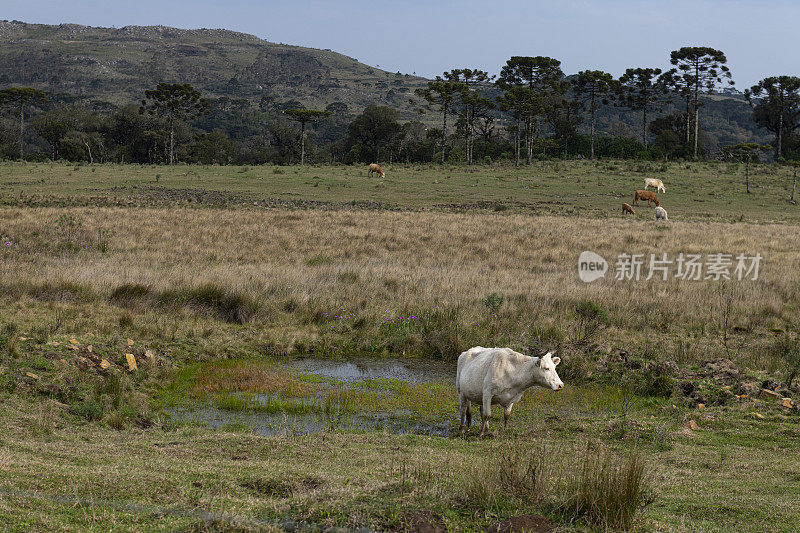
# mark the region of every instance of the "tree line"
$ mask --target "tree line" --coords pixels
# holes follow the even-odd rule
[[[469,164],[511,159],[516,165],[550,157],[679,158],[696,159],[704,155],[700,117],[707,99],[700,96],[717,93],[734,84],[724,52],[707,47],[684,47],[670,53],[670,70],[650,67],[628,68],[620,78],[599,70],[587,70],[566,77],[557,58],[512,56],[495,76],[478,69],[465,68],[449,70],[417,90],[410,102],[422,116],[430,112],[439,117],[440,127],[413,120],[401,123],[396,109],[371,104],[352,120],[347,104],[333,101],[324,109],[306,109],[299,101],[280,101],[265,95],[259,102],[225,97],[209,99],[189,84],[159,83],[138,102],[116,109],[98,109],[62,95],[55,97],[37,89],[21,87],[0,88],[0,108],[6,113],[0,122],[0,158],[173,164],[179,161],[208,164],[305,163],[307,159],[317,162],[463,162]],[[767,77],[743,92],[752,109],[752,121],[776,136],[771,149],[776,159],[800,159],[800,78],[792,76]],[[603,107],[622,108],[641,115],[641,138],[596,133],[596,116]],[[755,153],[744,148],[723,150],[722,155],[762,153],[767,149],[759,145]],[[662,113],[667,106],[678,111]]]

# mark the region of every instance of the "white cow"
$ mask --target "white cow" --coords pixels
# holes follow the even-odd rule
[[[653,186],[655,188],[660,192],[665,192],[665,188],[663,184],[662,180],[653,178],[645,178],[644,182],[645,184],[645,190],[647,190],[649,186]]]
[[[669,221],[667,214],[667,212],[664,208],[659,206],[655,208],[655,216],[656,220],[662,220]]]
[[[564,386],[556,371],[556,367],[560,362],[560,357],[555,357],[549,352],[541,358],[523,355],[508,348],[486,348],[478,346],[465,351],[459,356],[457,365],[456,388],[459,396],[461,417],[460,432],[465,433],[471,424],[471,403],[480,404],[482,423],[480,436],[492,435],[489,431],[489,422],[492,404],[500,404],[504,409],[504,428],[506,427],[513,405],[520,400],[524,391],[532,386],[536,385],[558,391]]]

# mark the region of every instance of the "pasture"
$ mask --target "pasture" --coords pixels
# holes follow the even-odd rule
[[[580,504],[582,465],[644,463],[646,490],[631,527],[643,531],[732,531],[792,531],[800,514],[797,478],[800,435],[798,395],[784,386],[776,397],[759,391],[766,381],[785,382],[792,368],[800,281],[800,208],[789,203],[790,171],[774,166],[754,166],[747,196],[740,167],[732,163],[540,162],[529,168],[383,165],[386,178],[368,177],[366,167],[158,167],[8,163],[0,166],[0,421],[0,521],[21,529],[274,530],[289,518],[310,525],[403,529],[412,516],[425,516],[457,531],[476,531],[519,514],[543,514],[566,532],[609,526]],[[525,353],[556,349],[564,391],[529,390],[512,415],[511,429],[491,440],[457,438],[458,404],[453,383],[441,378],[425,385],[380,381],[357,387],[291,369],[297,358],[414,358],[453,369],[459,352],[474,345],[508,346]],[[616,257],[631,254],[761,254],[759,279],[613,279]],[[317,412],[326,422],[322,432],[263,437],[245,423],[214,427],[173,416],[176,408],[207,408],[291,418]],[[445,429],[440,435],[344,427],[341,415],[386,412],[406,423],[423,421]],[[620,211],[647,177],[663,179],[667,192],[657,194],[671,221],[656,223],[652,209],[639,205],[634,218]],[[606,278],[585,284],[578,277],[578,254],[594,250],[610,263]],[[736,376],[722,382],[714,362],[727,359]],[[125,353],[134,354],[139,368],[129,372]],[[491,427],[502,427],[502,410],[497,409]]]

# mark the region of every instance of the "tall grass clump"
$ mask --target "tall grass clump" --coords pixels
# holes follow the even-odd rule
[[[634,453],[620,460],[609,452],[593,453],[588,448],[580,471],[567,482],[568,496],[564,506],[567,512],[584,518],[589,526],[609,529],[626,530],[632,529],[635,516],[639,509],[649,502],[650,489],[645,472],[645,461],[639,453]]]
[[[543,446],[525,450],[517,442],[512,445],[505,445],[498,451],[499,457],[474,466],[468,471],[462,485],[465,504],[497,513],[510,508],[516,503],[529,503],[542,501],[548,490],[553,472],[548,467],[546,451]]]
[[[135,305],[150,297],[152,294],[152,289],[149,287],[141,284],[129,283],[124,283],[115,288],[110,295],[110,299],[119,305],[126,307],[130,307]]]
[[[232,323],[245,324],[254,316],[259,307],[257,302],[245,294],[213,284],[208,284],[195,288],[182,289],[165,291],[159,295],[159,302],[163,305],[181,305],[211,314],[221,320]]]

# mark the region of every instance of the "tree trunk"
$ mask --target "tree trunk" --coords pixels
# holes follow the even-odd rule
[[[304,147],[305,139],[305,122],[301,122],[301,165],[304,165],[304,159],[305,151]]]
[[[643,110],[643,144],[646,150],[648,146],[647,139],[647,104],[645,103]]]
[[[690,100],[690,95],[687,95],[686,102],[686,145],[688,146],[690,142],[691,119]]]
[[[532,132],[533,124],[532,126],[533,119],[529,116],[526,121],[525,138],[526,136],[526,164],[530,165],[532,161],[532,148],[533,150],[532,142],[533,136]]]
[[[695,127],[694,150],[694,154],[693,156],[696,161],[698,152],[699,128],[699,108],[696,104],[695,109]]]
[[[591,110],[590,129],[590,159],[595,160],[595,110],[593,106]]]
[[[447,114],[448,107],[445,103],[442,108],[443,108],[443,126],[442,130],[441,151],[442,151],[441,156],[441,164],[445,164],[445,156],[446,140],[447,134],[446,135]]]
[[[776,142],[776,156],[775,154],[776,161],[780,159],[782,151],[781,148],[782,139],[783,119],[783,111],[784,110],[780,109],[780,116]]]
[[[169,165],[175,165],[174,147],[174,121],[170,118],[170,127],[169,150]]]
[[[516,165],[517,169],[520,165],[520,149],[521,141],[520,137],[521,129],[521,122],[519,118],[517,118],[517,125],[515,135],[515,143]]]
[[[87,149],[90,164],[93,164],[93,158],[89,142],[88,141],[84,141],[84,143]]]
[[[19,143],[20,159],[22,159],[24,155],[23,153],[24,137],[24,106],[21,102],[20,107],[20,132]]]

